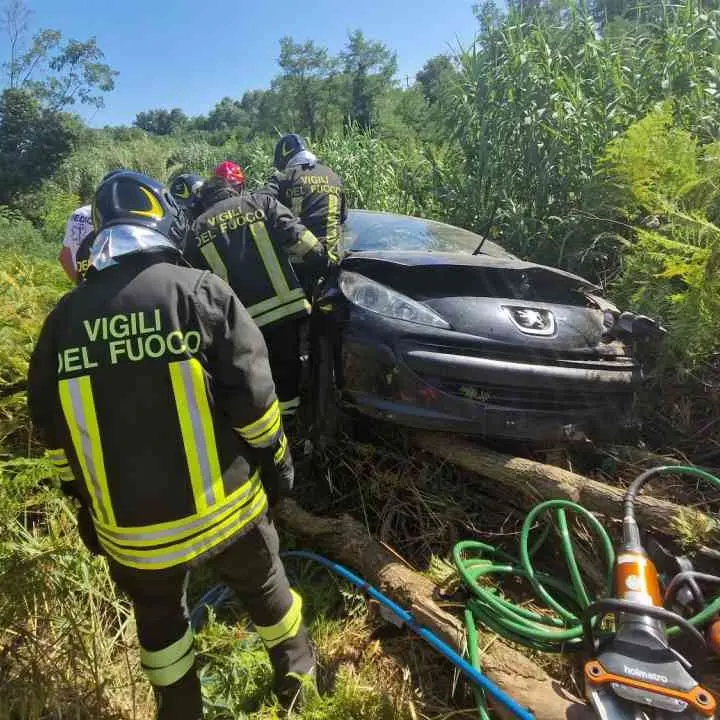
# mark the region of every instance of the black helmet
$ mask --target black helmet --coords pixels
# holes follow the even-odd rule
[[[179,205],[187,209],[195,203],[200,189],[204,183],[204,179],[198,175],[187,173],[176,176],[170,185],[169,190],[171,194]]]
[[[96,232],[108,227],[122,224],[137,225],[153,229],[165,236],[183,251],[189,224],[184,213],[164,186],[148,176],[129,171],[120,171],[113,173],[97,187],[92,206],[93,225]]]
[[[302,137],[294,133],[283,136],[276,145],[274,156],[274,164],[277,169],[281,171],[285,169],[289,160],[300,152],[307,149]]]
[[[103,183],[114,175],[124,172],[132,172],[125,168],[117,168],[112,170],[111,170],[104,175],[99,184]]]

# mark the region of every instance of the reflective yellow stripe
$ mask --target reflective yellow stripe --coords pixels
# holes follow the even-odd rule
[[[201,246],[200,250],[208,265],[211,271],[227,282],[229,277],[227,267],[222,259],[218,250],[213,241],[211,241]]]
[[[328,194],[328,207],[326,237],[326,251],[331,260],[337,263],[338,255],[337,257],[338,234],[340,215],[340,209],[339,196],[334,194]]]
[[[278,401],[276,399],[259,419],[243,427],[235,429],[247,442],[256,447],[264,447],[274,440],[274,437],[280,427],[280,409]]]
[[[149,682],[156,687],[166,687],[175,683],[184,677],[187,673],[191,671],[195,663],[195,653],[193,649],[188,654],[168,667],[160,668],[142,668]]]
[[[311,310],[310,303],[304,298],[283,306],[275,310],[253,318],[257,326],[261,327],[289,316],[302,313],[309,314]]]
[[[292,301],[300,299],[305,299],[305,294],[302,288],[298,288],[288,292],[284,297],[276,296],[255,304],[247,308],[249,314],[253,317],[275,309],[280,306]]]
[[[288,448],[288,442],[287,437],[284,433],[278,447],[274,455],[274,462],[277,464],[281,462],[285,456]]]
[[[64,415],[92,503],[95,517],[109,524],[115,524],[115,517],[110,498],[104,463],[102,447],[92,391],[91,381],[89,375],[76,378],[59,381],[59,394]]]
[[[302,597],[292,589],[291,591],[293,598],[291,606],[283,618],[276,624],[269,626],[260,626],[256,625],[256,630],[258,634],[267,648],[272,648],[283,642],[296,636],[300,629],[302,622]]]
[[[250,503],[257,494],[264,490],[257,470],[250,480],[233,492],[221,506],[204,515],[196,515],[189,518],[149,526],[131,527],[108,527],[96,521],[96,529],[99,537],[119,546],[130,547],[154,547],[160,544],[179,541],[205,532],[224,521],[230,515]]]
[[[142,665],[147,668],[164,668],[176,662],[184,657],[193,644],[193,633],[191,627],[188,626],[186,632],[181,638],[170,645],[160,650],[154,651],[149,651],[141,647],[140,657]]]
[[[292,261],[297,263],[301,262],[303,257],[317,246],[319,241],[311,231],[306,229],[301,235],[297,242],[292,245],[288,250],[288,253]]]
[[[250,225],[250,230],[257,249],[276,295],[280,297],[288,296],[290,289],[287,280],[284,274],[275,249],[270,239],[264,222],[255,222]]]
[[[223,498],[224,492],[214,432],[213,422],[208,402],[203,370],[199,360],[193,359],[169,364],[170,375],[197,512],[202,512],[213,506]]]
[[[196,536],[185,542],[154,549],[124,548],[111,543],[100,536],[100,543],[109,556],[126,566],[144,570],[160,570],[189,562],[239,533],[256,518],[267,509],[267,497],[264,490],[260,490],[252,502],[233,513],[225,520],[204,533]]]

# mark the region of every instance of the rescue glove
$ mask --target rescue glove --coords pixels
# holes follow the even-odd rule
[[[268,497],[269,505],[272,509],[283,497],[290,495],[294,486],[294,467],[291,454],[286,436],[282,434],[280,441],[272,447],[256,449],[261,472],[262,482]]]
[[[82,540],[89,552],[94,555],[103,555],[103,550],[100,544],[90,512],[86,505],[81,505],[78,512],[77,518],[78,526],[78,530]]]
[[[307,297],[312,299],[316,291],[317,286],[321,284],[328,275],[333,265],[330,260],[323,247],[319,244],[304,256],[302,263],[293,265],[296,275]]]

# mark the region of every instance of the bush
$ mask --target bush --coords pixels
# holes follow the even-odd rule
[[[636,226],[623,258],[624,271],[614,287],[619,298],[642,312],[663,317],[670,329],[663,361],[684,372],[704,363],[720,348],[720,226],[715,224],[720,197],[718,186],[717,144],[701,149],[696,138],[676,125],[668,107],[654,111],[609,144],[602,162],[604,176],[617,213]]]
[[[691,131],[704,140],[717,133],[720,122],[717,79],[720,75],[720,60],[715,43],[720,31],[720,10],[703,11],[694,1],[660,5],[653,21],[619,22],[598,31],[598,26],[583,4],[511,3],[507,17],[498,18],[485,11],[483,31],[471,48],[461,53],[459,79],[446,87],[442,100],[446,122],[462,152],[466,181],[466,205],[458,219],[462,222],[491,222],[511,250],[541,262],[568,266],[586,258],[596,238],[609,229],[591,215],[596,203],[595,170],[608,142],[646,115],[657,102],[672,98],[677,126]]]

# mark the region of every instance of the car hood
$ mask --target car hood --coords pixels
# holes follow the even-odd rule
[[[361,274],[427,305],[448,321],[454,330],[495,346],[499,349],[512,347],[552,354],[597,352],[604,334],[603,311],[591,295],[599,289],[582,277],[557,269],[509,257],[450,253],[369,251],[348,254],[341,262],[341,269]],[[523,331],[512,319],[513,308],[552,313],[557,328],[551,336],[533,335]]]
[[[589,293],[602,292],[601,288],[582,277],[560,269],[521,260],[510,255],[506,257],[479,254],[473,255],[458,253],[388,251],[349,252],[341,261],[341,268],[362,273],[364,268],[371,268],[380,264],[396,265],[406,267],[438,267],[495,268],[499,270],[505,270],[552,276],[576,290]]]

